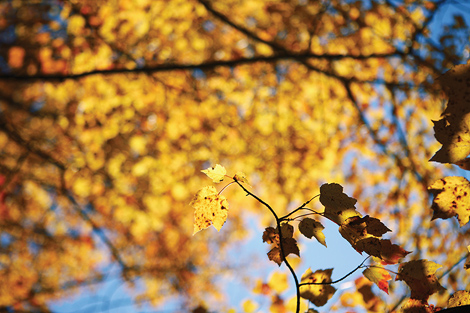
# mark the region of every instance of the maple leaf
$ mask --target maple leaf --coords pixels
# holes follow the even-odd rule
[[[443,118],[438,121],[433,121],[436,140],[442,144],[442,148],[429,160],[444,163],[458,163],[465,159],[470,153],[470,97],[467,92],[470,88],[470,62],[465,65],[458,65],[441,76],[439,80],[449,98],[447,107],[442,114]]]
[[[448,308],[459,307],[465,305],[470,305],[470,291],[461,290],[456,292],[448,299],[448,303],[447,304]]]
[[[434,199],[431,208],[434,212],[432,218],[432,220],[439,218],[443,219],[447,219],[456,215],[461,227],[468,223],[470,218],[470,182],[463,177],[450,176],[439,180],[433,183],[428,189],[434,196]]]
[[[319,285],[304,285],[300,286],[300,296],[305,299],[307,299],[315,305],[318,306],[322,306],[326,304],[328,300],[332,297],[336,290],[335,288],[328,283],[332,283],[331,277],[333,269],[317,270],[314,274],[310,268],[301,276],[301,284],[306,283],[324,283]]]
[[[388,271],[383,268],[379,267],[369,267],[363,271],[363,275],[372,282],[376,284],[379,288],[388,294],[388,290],[389,286],[388,281],[391,280],[391,276]]]
[[[355,205],[357,200],[346,195],[343,191],[343,187],[335,182],[330,184],[323,184],[320,188],[320,201],[325,207],[324,216],[339,225],[346,221],[348,218],[361,215],[355,210]]]
[[[300,232],[306,237],[310,239],[314,236],[320,243],[326,247],[325,235],[323,233],[324,226],[319,222],[313,219],[309,218],[305,218],[300,222],[298,227]]]
[[[212,167],[205,170],[201,170],[201,172],[205,173],[208,177],[212,179],[214,183],[218,183],[222,181],[225,177],[226,173],[226,169],[222,166],[218,164],[216,164],[215,167]]]
[[[436,270],[442,266],[434,262],[423,259],[406,262],[401,264],[400,264],[397,276],[395,280],[403,280],[411,288],[411,298],[425,302],[427,302],[429,296],[434,293],[446,289],[441,286],[435,274]]]
[[[397,245],[392,244],[390,240],[380,239],[379,237],[390,230],[377,219],[366,216],[362,218],[356,216],[350,218],[340,226],[339,231],[342,236],[360,253],[365,252],[372,256],[378,257],[382,260],[382,264],[395,264],[409,253]]]
[[[272,249],[267,253],[269,260],[270,260],[276,263],[280,266],[283,260],[281,253],[280,243],[279,236],[279,232],[277,228],[275,229],[272,227],[267,227],[263,233],[262,237],[263,241],[268,243],[272,245]],[[295,239],[292,238],[293,234],[293,227],[287,223],[283,223],[281,226],[281,232],[283,236],[282,241],[282,246],[286,257],[290,254],[294,254],[300,257],[300,252]]]
[[[225,197],[218,194],[214,186],[206,186],[197,192],[190,204],[195,210],[194,215],[195,220],[194,225],[194,230],[193,235],[199,231],[207,228],[212,225],[219,231],[227,219],[228,213],[228,203]]]

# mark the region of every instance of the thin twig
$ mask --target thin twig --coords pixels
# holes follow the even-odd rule
[[[311,285],[329,285],[337,283],[343,280],[351,275],[359,269],[363,267],[363,264],[371,257],[369,256],[360,263],[357,267],[341,278],[331,282],[323,282],[319,283],[315,282],[307,283],[302,283],[298,286]]]
[[[317,197],[321,196],[319,194],[313,197],[309,200],[304,203],[296,209],[284,216],[280,218],[281,222],[283,220],[287,220],[289,216],[295,213],[300,210],[305,209],[310,210],[315,213],[319,214],[321,214],[315,211],[304,207],[308,204],[314,199]]]
[[[281,221],[275,212],[271,207],[271,206],[261,199],[246,189],[239,181],[235,180],[236,183],[249,195],[253,197],[258,201],[269,209],[275,218],[277,226],[279,233],[279,244],[282,261],[284,262],[293,276],[296,288],[296,313],[299,313],[300,309],[300,287],[298,279],[296,274],[294,270],[288,261],[284,252],[284,246],[283,248],[282,238]]]

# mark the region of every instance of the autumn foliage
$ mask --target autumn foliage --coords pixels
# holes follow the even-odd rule
[[[0,3],[0,312],[54,312],[58,300],[67,300],[86,291],[98,294],[111,279],[120,280],[135,308],[146,305],[158,309],[175,302],[181,311],[223,312],[370,311],[431,312],[468,303],[469,281],[469,171],[470,136],[469,5],[464,1],[418,0],[325,1],[93,0],[7,0]],[[344,275],[331,267],[319,268],[304,256],[314,251],[317,259],[325,257],[335,243],[324,233],[333,228],[344,239],[350,252],[364,257],[362,264],[348,264],[352,272]],[[238,304],[221,276],[233,278],[245,291]],[[267,251],[234,254],[233,250],[244,251],[252,237]],[[270,273],[252,273],[248,264],[255,263]]]

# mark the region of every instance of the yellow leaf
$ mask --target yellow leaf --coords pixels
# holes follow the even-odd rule
[[[470,291],[461,290],[456,292],[449,298],[448,303],[448,308],[458,307],[461,306],[466,305],[470,305]]]
[[[449,176],[451,177],[446,177],[435,182],[428,188],[434,196],[433,204],[431,208],[434,212],[432,218],[432,220],[439,218],[443,219],[447,219],[456,215],[461,227],[468,223],[470,218],[470,182],[463,177]]]
[[[225,177],[226,173],[226,169],[222,166],[218,164],[216,164],[216,166],[211,168],[205,169],[207,170],[202,170],[201,172],[205,173],[208,177],[212,179],[214,183],[218,183],[222,181]]]
[[[253,300],[247,299],[249,300],[245,300],[242,305],[243,311],[246,313],[252,313],[256,311],[258,307],[258,306]]]
[[[244,183],[251,187],[246,177],[245,173],[241,172],[237,172],[235,176],[234,175],[233,179],[241,183]]]
[[[288,284],[288,278],[286,273],[274,272],[271,276],[268,282],[269,287],[274,290],[279,294],[283,292],[288,289],[289,285]]]
[[[228,203],[225,197],[218,194],[214,186],[206,186],[197,192],[190,204],[195,210],[194,215],[195,220],[194,223],[194,230],[193,235],[199,231],[207,228],[212,225],[219,231],[227,219],[228,213]]]

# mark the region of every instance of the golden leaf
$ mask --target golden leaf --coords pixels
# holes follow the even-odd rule
[[[212,179],[214,183],[218,183],[222,181],[225,177],[226,173],[226,169],[222,166],[218,164],[216,164],[215,167],[209,168],[205,170],[200,171],[204,173],[208,176],[208,177]]]
[[[225,197],[218,194],[214,186],[206,186],[197,192],[190,204],[195,210],[194,215],[195,220],[194,223],[194,230],[193,235],[199,231],[207,228],[212,225],[219,231],[227,219],[228,213],[228,203]]]
[[[433,204],[431,208],[434,212],[432,218],[432,220],[439,218],[446,219],[456,216],[461,227],[468,223],[470,218],[470,182],[463,177],[450,176],[439,180],[435,182],[428,188],[434,196]]]
[[[461,290],[456,292],[449,298],[448,303],[448,308],[458,307],[461,306],[466,305],[470,305],[470,291]]]

